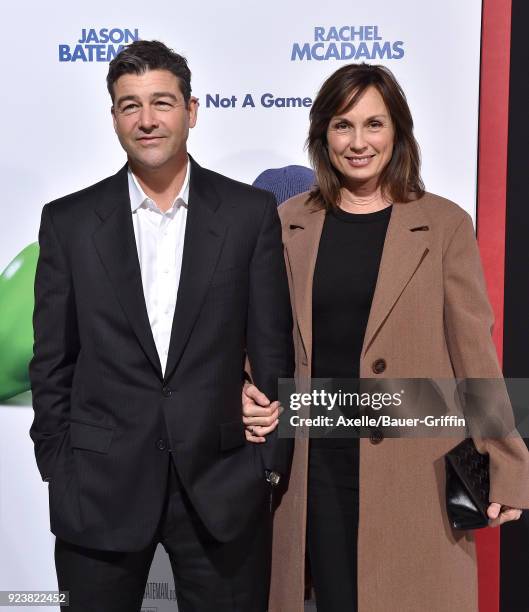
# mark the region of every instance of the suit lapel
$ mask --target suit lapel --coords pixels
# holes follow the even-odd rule
[[[172,328],[167,364],[164,380],[168,380],[177,366],[199,313],[222,249],[227,225],[218,211],[221,202],[209,178],[199,165],[190,158],[191,162],[191,170],[189,204],[186,226],[181,274]]]
[[[285,247],[293,285],[294,301],[294,307],[300,333],[309,362],[311,358],[312,346],[312,301],[313,279],[320,240],[325,218],[325,210],[321,209],[315,210],[306,206],[297,219],[290,220],[290,227],[285,228]]]
[[[420,204],[412,202],[404,204],[394,204],[385,240],[376,286],[364,339],[362,356],[367,352],[400,296],[428,253],[428,242],[429,231],[428,222],[421,210]]]
[[[127,166],[123,167],[109,182],[107,193],[97,204],[95,210],[102,223],[93,235],[94,244],[120,304],[147,358],[161,379],[161,366],[149,322],[143,290],[140,267],[134,234],[128,189]]]

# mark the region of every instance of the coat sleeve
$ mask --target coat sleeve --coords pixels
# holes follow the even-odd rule
[[[470,215],[465,214],[452,235],[445,249],[443,263],[445,305],[444,309],[445,331],[449,353],[456,378],[465,381],[470,391],[468,397],[472,406],[471,415],[478,423],[470,423],[470,429],[476,446],[480,452],[489,454],[490,464],[490,501],[518,508],[529,508],[529,453],[523,441],[515,429],[512,410],[500,368],[491,334],[494,321],[492,309],[489,302],[478,248]],[[483,436],[473,432],[485,432]]]
[[[29,371],[33,401],[34,417],[30,432],[34,444],[37,464],[43,480],[48,480],[53,474],[54,462],[69,427],[70,398],[74,371],[79,351],[79,339],[73,286],[68,262],[57,237],[48,205],[43,208],[39,237],[40,250],[35,279],[35,304],[33,318],[34,338],[33,357],[29,366]]]
[[[251,376],[255,385],[272,401],[278,399],[278,378],[292,378],[294,374],[294,363],[292,329],[292,320],[287,277],[283,254],[280,223],[274,198],[270,195],[266,200],[258,237],[250,265],[250,285],[247,327],[247,350],[248,360],[251,365]],[[265,469],[274,470],[284,474],[288,473],[293,449],[293,440],[279,439],[277,429],[267,436],[266,444],[258,445],[262,453]]]

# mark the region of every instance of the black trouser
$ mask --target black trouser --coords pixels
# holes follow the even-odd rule
[[[309,455],[309,474],[307,520],[307,545],[312,579],[315,592],[318,612],[357,612],[357,546],[359,490],[358,485],[358,439],[354,440],[312,440]]]
[[[178,612],[264,612],[267,607],[270,573],[271,519],[267,503],[261,517],[256,517],[244,534],[235,541],[224,544],[212,539],[196,514],[182,488],[174,468],[171,463],[166,504],[156,540],[143,551],[131,553],[99,551],[73,545],[57,539],[55,547],[55,558],[59,589],[70,593],[70,606],[63,609],[68,612],[140,612],[150,566],[158,543],[162,543],[169,556],[175,581]]]

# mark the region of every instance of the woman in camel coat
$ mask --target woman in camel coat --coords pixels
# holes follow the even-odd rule
[[[314,345],[318,330],[314,308],[322,299],[315,284],[323,278],[320,270],[324,238],[327,259],[332,258],[337,240],[325,238],[332,214],[345,221],[355,221],[351,215],[370,215],[379,223],[387,215],[379,253],[372,254],[378,267],[371,290],[363,279],[370,300],[353,375],[363,378],[502,378],[491,336],[492,319],[471,218],[458,205],[423,191],[419,173],[418,151],[412,135],[412,120],[403,94],[390,71],[378,66],[352,65],[341,68],[324,83],[312,108],[308,146],[319,186],[292,199],[280,206],[285,258],[290,283],[296,355],[296,377],[301,384],[315,376]],[[424,438],[387,438],[377,429],[359,442],[358,467],[359,491],[357,525],[355,606],[338,610],[336,605],[322,604],[321,611],[352,612],[477,612],[477,572],[473,533],[451,529],[445,511],[444,455],[460,441],[452,437]],[[272,581],[269,612],[302,612],[305,586],[305,560],[307,536],[307,491],[310,487],[309,458],[311,440],[296,439],[291,475],[274,518]],[[490,454],[491,485],[489,515],[496,524],[520,517],[520,509],[529,507],[529,466],[527,449],[518,436],[476,440],[479,451]],[[255,406],[255,388],[248,388],[244,411],[250,441],[270,430],[262,408]],[[335,274],[344,261],[337,258],[324,274]],[[352,267],[372,265],[366,260],[345,262]],[[342,561],[331,557],[324,560],[330,568]],[[371,231],[365,223],[361,232]]]

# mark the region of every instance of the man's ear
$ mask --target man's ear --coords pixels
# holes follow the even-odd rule
[[[190,125],[188,126],[191,128],[195,127],[197,119],[198,108],[199,106],[199,101],[197,97],[191,96],[189,100],[187,105],[188,109]]]

